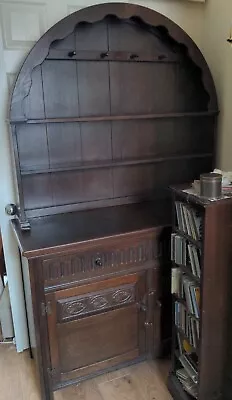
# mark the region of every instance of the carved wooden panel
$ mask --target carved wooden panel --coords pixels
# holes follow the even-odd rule
[[[158,257],[158,246],[157,242],[151,239],[146,239],[140,243],[122,248],[116,248],[103,251],[95,251],[83,253],[75,253],[70,255],[57,258],[48,259],[43,261],[44,277],[46,281],[56,280],[82,274],[88,273],[92,271],[113,270],[125,265],[136,265],[143,264],[146,262],[151,261]]]
[[[135,285],[124,285],[117,288],[109,289],[104,291],[92,293],[85,295],[73,297],[71,299],[67,299],[59,300],[57,305],[58,307],[58,321],[61,322],[74,317],[78,317],[91,314],[99,311],[103,311],[123,305],[132,304],[135,300]]]
[[[86,283],[77,285],[65,290],[61,289],[45,294],[46,304],[50,306],[50,312],[47,316],[51,366],[58,372],[53,381],[54,385],[81,377],[87,376],[91,373],[101,371],[105,368],[135,359],[140,356],[145,356],[146,350],[146,337],[147,330],[145,322],[150,321],[149,318],[151,305],[148,286],[148,275],[146,271],[139,272],[110,277],[109,279],[96,280]]]

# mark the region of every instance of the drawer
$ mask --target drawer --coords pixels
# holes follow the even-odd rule
[[[96,247],[87,251],[81,251],[75,252],[65,255],[54,256],[43,260],[43,268],[45,285],[56,285],[56,283],[68,281],[85,279],[86,277],[99,276],[109,273],[126,269],[153,262],[159,255],[159,249],[158,240],[153,236],[130,241],[128,240],[109,246],[108,245]]]

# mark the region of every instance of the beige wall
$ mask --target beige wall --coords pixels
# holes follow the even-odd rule
[[[201,44],[203,52],[213,74],[218,95],[220,112],[219,123],[218,166],[226,170],[232,170],[232,46],[228,44],[226,40],[229,35],[230,26],[232,26],[232,0],[207,0],[205,5],[203,29],[202,32],[203,35]]]
[[[202,31],[204,12],[205,4],[197,2],[191,2],[184,0],[180,1],[170,0],[149,0],[141,1],[134,0],[133,3],[142,5],[148,7],[157,11],[165,15],[176,23],[186,31],[196,43],[200,48],[202,43]]]
[[[125,2],[141,5],[155,10],[165,15],[171,19],[185,30],[193,39],[199,46],[201,45],[202,33],[202,27],[204,11],[205,4],[201,2],[197,1],[179,0],[138,0],[126,1]],[[88,0],[78,0],[84,6],[105,2],[110,2],[110,0],[106,1]],[[77,8],[78,10],[80,6],[74,7],[69,7],[69,10],[73,11]],[[71,4],[75,4],[75,0],[73,0]],[[114,2],[117,0],[111,0]]]

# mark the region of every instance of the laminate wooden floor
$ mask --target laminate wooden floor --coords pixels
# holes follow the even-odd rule
[[[64,389],[55,393],[54,400],[153,400],[173,400],[166,387],[166,381],[169,365],[168,361],[162,361],[154,362],[148,361],[110,373],[108,373],[75,386]],[[17,354],[15,348],[12,344],[0,344],[0,400],[40,400],[35,377],[34,363],[30,358],[28,352]]]

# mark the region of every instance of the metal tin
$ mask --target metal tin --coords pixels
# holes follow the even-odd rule
[[[202,174],[200,177],[200,195],[207,198],[220,198],[222,194],[222,175],[215,173],[208,173],[206,174]]]

